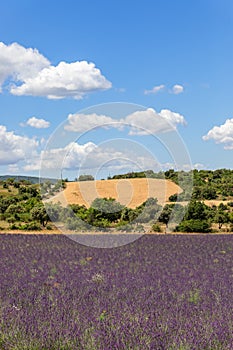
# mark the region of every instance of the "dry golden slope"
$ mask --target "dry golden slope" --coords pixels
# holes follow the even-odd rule
[[[143,203],[148,197],[157,197],[159,204],[163,204],[168,201],[169,196],[173,194],[182,192],[181,188],[171,181],[168,180],[156,179],[138,178],[136,179],[104,180],[76,182],[68,182],[66,189],[48,200],[47,201],[55,203],[58,202],[65,206],[68,204],[77,204],[89,207],[95,198],[111,197],[114,198],[122,204],[130,208],[134,208]]]

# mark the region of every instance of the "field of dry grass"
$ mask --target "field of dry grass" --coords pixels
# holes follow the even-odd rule
[[[151,197],[157,197],[159,204],[163,205],[167,202],[170,195],[182,192],[181,188],[170,180],[157,179],[137,178],[135,179],[105,180],[74,182],[68,182],[66,189],[48,200],[47,201],[55,203],[58,202],[65,206],[68,204],[77,204],[89,207],[95,198],[115,198],[118,202],[130,208],[135,208]]]

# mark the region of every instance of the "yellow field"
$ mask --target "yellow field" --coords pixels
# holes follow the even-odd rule
[[[140,205],[150,197],[155,197],[158,199],[158,203],[162,205],[166,203],[170,195],[183,192],[181,188],[170,180],[156,179],[138,178],[136,179],[104,180],[76,182],[68,182],[66,189],[46,201],[55,203],[60,202],[64,207],[68,204],[77,204],[89,207],[95,198],[114,198],[122,204],[130,208],[134,208]]]

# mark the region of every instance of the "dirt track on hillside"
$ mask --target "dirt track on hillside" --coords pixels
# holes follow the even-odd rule
[[[145,178],[139,179],[103,180],[78,182],[68,182],[65,190],[46,201],[55,203],[60,202],[64,207],[68,204],[77,204],[89,207],[95,198],[107,198],[111,197],[116,199],[119,202],[127,207],[134,208],[143,203],[148,197],[155,197],[158,199],[158,203],[162,205],[167,202],[170,195],[182,192],[181,188],[171,181],[160,179],[149,179]]]

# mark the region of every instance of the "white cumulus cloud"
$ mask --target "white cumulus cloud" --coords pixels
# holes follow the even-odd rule
[[[119,126],[119,122],[116,120],[108,116],[104,115],[99,115],[95,113],[89,114],[75,113],[77,114],[69,114],[67,119],[68,123],[64,128],[67,130],[77,132],[81,132],[92,129],[96,127],[102,127],[106,128],[110,126]]]
[[[149,108],[144,111],[137,111],[123,118],[117,120],[105,115],[99,115],[95,113],[89,114],[69,114],[67,120],[67,124],[64,126],[65,130],[76,132],[83,132],[91,129],[95,127],[108,128],[115,128],[121,130],[127,127],[130,129],[129,134],[132,135],[144,135],[154,133],[168,132],[172,130],[175,130],[178,124],[185,125],[186,123],[185,118],[181,114],[173,112],[167,109],[163,109],[158,114],[153,108]]]
[[[82,99],[85,94],[99,90],[105,90],[110,88],[111,84],[101,73],[99,69],[97,69],[93,63],[89,63],[85,61],[79,61],[71,63],[61,62],[56,66],[52,66],[45,68],[39,72],[37,76],[25,79],[25,82],[20,86],[12,86],[10,92],[15,95],[21,95],[44,96],[50,99],[62,99],[67,97],[71,97],[77,99]]]
[[[23,81],[31,77],[35,77],[43,68],[47,67],[51,64],[44,56],[39,53],[37,49],[25,48],[17,43],[13,43],[9,45],[6,45],[2,42],[0,42],[0,85],[2,88],[2,85],[7,78],[10,78],[16,81]]]
[[[64,147],[61,147],[44,150],[41,153],[41,158],[39,156],[25,166],[23,170],[29,171],[33,171],[42,169],[44,171],[55,171],[61,172],[62,169],[71,170],[90,170],[106,168],[115,169],[127,169],[129,168],[142,169],[157,165],[157,163],[152,156],[141,152],[138,153],[133,147],[122,150],[120,149],[118,144],[110,146],[99,146],[92,142],[88,142],[85,144],[81,145],[75,142],[72,142]]]
[[[165,85],[161,84],[162,85],[155,86],[150,90],[145,90],[144,93],[145,95],[150,94],[154,94],[158,93],[158,92],[163,90],[165,89]]]
[[[0,165],[4,165],[15,164],[22,160],[29,159],[33,158],[37,153],[38,141],[23,136],[17,135],[12,131],[7,131],[6,127],[0,124]]]
[[[4,83],[8,78],[12,81],[9,89],[12,94],[20,96],[24,95],[39,96],[46,97],[50,99],[60,99],[68,97],[79,99],[83,98],[88,93],[100,90],[105,90],[111,88],[112,84],[102,75],[100,70],[96,68],[94,63],[90,63],[86,61],[78,61],[70,63],[65,62],[61,62],[54,66],[43,55],[39,53],[37,49],[26,48],[16,43],[9,45],[0,42],[0,93]]]
[[[48,128],[50,126],[50,122],[47,121],[43,119],[41,119],[34,117],[32,117],[27,120],[26,125],[39,129]]]
[[[227,119],[224,124],[223,124],[219,126],[215,126],[211,129],[209,130],[207,134],[202,137],[205,141],[213,139],[217,144],[222,144],[224,145],[224,149],[233,149],[233,118],[231,119]]]
[[[176,84],[172,87],[171,93],[176,94],[176,95],[179,94],[183,93],[184,89],[184,87],[182,85]]]
[[[130,135],[141,135],[169,132],[176,129],[176,126],[179,124],[186,125],[185,118],[181,114],[173,112],[169,110],[165,109],[161,110],[158,114],[153,108],[149,108],[144,111],[138,111],[133,113],[125,118],[125,122],[131,126]]]
[[[97,146],[93,142],[89,142],[83,145],[79,145],[78,143],[72,142],[64,147],[53,148],[51,149],[42,150],[40,156],[34,158],[34,161],[28,164],[24,168],[24,170],[28,171],[41,169],[41,167],[48,169],[74,169],[79,168],[83,160],[87,157],[88,153],[92,152]]]

